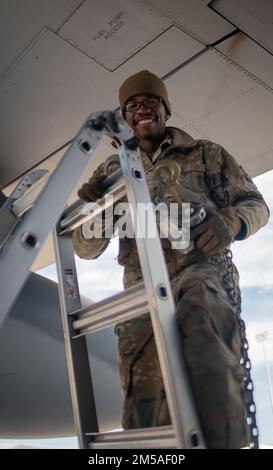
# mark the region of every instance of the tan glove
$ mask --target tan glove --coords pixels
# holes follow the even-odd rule
[[[79,198],[84,200],[85,201],[90,202],[94,202],[100,198],[103,194],[104,190],[102,184],[106,177],[106,175],[94,175],[89,179],[88,183],[84,183],[82,187],[78,190],[78,194]]]
[[[217,212],[213,214],[207,213],[208,220],[191,231],[191,239],[195,240],[195,244],[197,248],[204,252],[205,255],[210,256],[218,254],[229,246],[241,229],[241,222],[237,214],[236,207],[230,206],[220,212]]]

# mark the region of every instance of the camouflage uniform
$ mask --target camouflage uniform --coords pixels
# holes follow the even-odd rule
[[[201,425],[208,448],[239,448],[248,442],[244,400],[243,372],[240,363],[240,340],[235,321],[235,317],[218,268],[212,265],[204,254],[196,249],[186,255],[177,250],[172,250],[168,239],[161,239],[176,306],[177,323],[183,342],[184,356]],[[247,174],[221,146],[205,140],[194,140],[186,133],[178,129],[167,127],[167,136],[161,145],[156,162],[152,161],[146,154],[142,154],[143,163],[151,196],[163,195],[154,175],[154,164],[163,159],[173,159],[180,165],[181,173],[179,183],[195,195],[195,199],[208,209],[218,211],[229,205],[235,206],[243,227],[236,240],[244,239],[253,234],[268,221],[268,209],[261,195]],[[115,326],[119,344],[119,357],[121,386],[124,398],[123,425],[125,429],[166,425],[170,423],[170,419],[150,319],[147,315]],[[142,277],[135,240],[121,237],[118,261],[124,268],[124,286],[128,287],[141,281]],[[75,249],[79,256],[88,259],[92,259],[100,255],[109,243],[106,239],[84,240],[80,228],[73,233]],[[97,170],[97,174],[106,173],[103,163]],[[235,267],[237,287],[239,277]],[[166,193],[165,201],[170,202]]]

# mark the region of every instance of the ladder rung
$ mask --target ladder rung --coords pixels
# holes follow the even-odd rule
[[[127,448],[132,449],[146,449],[150,448],[154,449],[161,448],[177,448],[177,443],[172,426],[161,426],[163,427],[148,428],[133,430],[95,434],[86,434],[92,438],[89,444],[89,449],[123,449]]]
[[[122,177],[121,170],[119,170],[107,177],[103,184],[104,191],[104,195],[94,203],[91,202],[87,203],[77,201],[65,210],[64,216],[60,222],[60,230],[59,235],[63,235],[70,232],[81,225],[85,222],[90,221],[100,214],[110,206],[109,196],[112,196],[112,203],[114,204],[125,196],[126,196],[126,188]]]
[[[119,322],[123,322],[149,312],[146,294],[143,282],[127,289],[126,290],[107,299],[85,308],[78,311],[73,312],[73,315],[77,314],[78,316],[77,320],[73,321],[73,328],[79,333],[72,337],[77,337],[81,335],[96,331],[113,325]]]

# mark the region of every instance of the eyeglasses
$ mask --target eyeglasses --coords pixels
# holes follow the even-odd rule
[[[159,97],[152,97],[154,98],[150,98],[140,101],[133,101],[129,102],[124,105],[124,110],[127,112],[134,112],[138,110],[141,106],[144,106],[146,108],[153,108],[157,106],[163,100]]]

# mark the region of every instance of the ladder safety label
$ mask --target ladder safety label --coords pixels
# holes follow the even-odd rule
[[[65,270],[64,268],[65,280],[67,294],[69,299],[75,299],[77,296],[77,292],[75,276],[74,277],[73,270],[70,268],[66,268]]]

